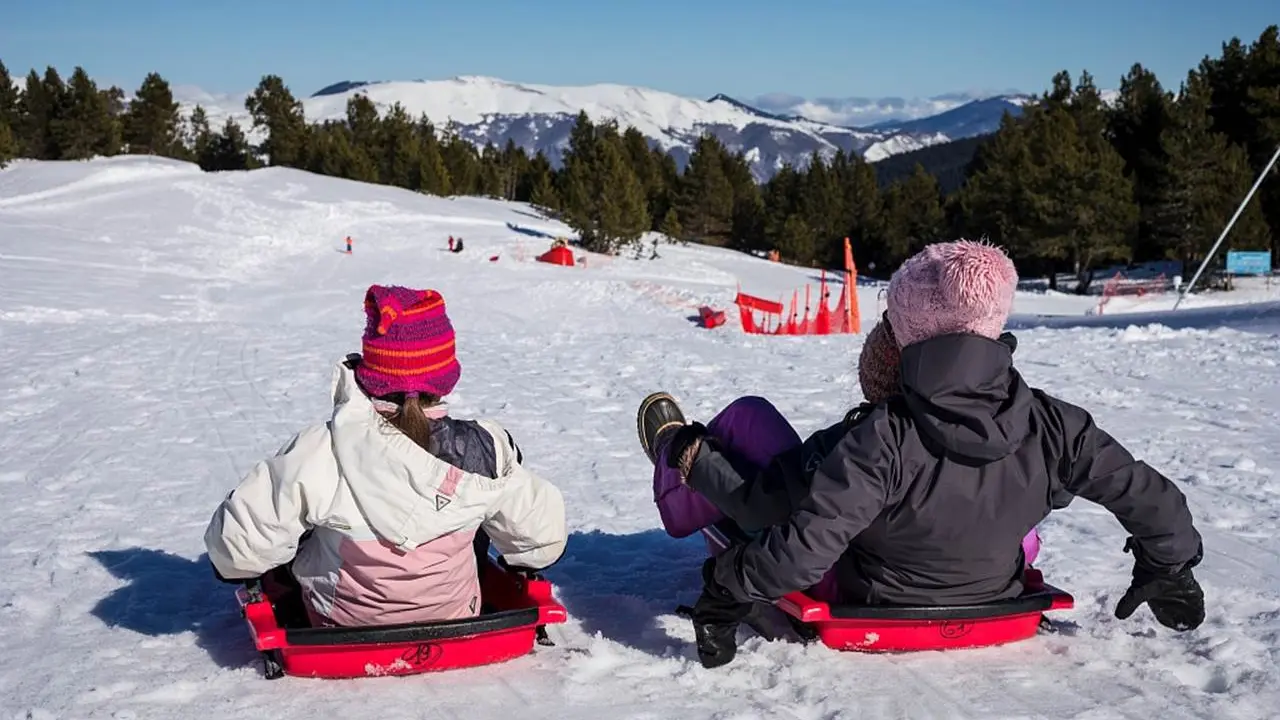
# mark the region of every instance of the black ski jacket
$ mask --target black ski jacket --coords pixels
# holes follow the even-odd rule
[[[739,600],[771,600],[814,585],[834,565],[842,598],[848,603],[942,605],[987,602],[1015,596],[1021,592],[1022,538],[1051,511],[1078,496],[1106,507],[1135,539],[1152,571],[1175,571],[1197,555],[1202,545],[1183,494],[1170,480],[1132,455],[1093,421],[1087,411],[1029,387],[1013,367],[1011,345],[972,335],[947,335],[908,346],[902,350],[902,394],[874,407],[862,418],[811,437],[796,457],[779,458],[763,472],[774,475],[765,482],[740,478],[711,442],[703,444],[688,476],[689,485],[717,502],[738,502],[740,506],[725,510],[749,530],[763,530],[757,538],[718,556],[714,578]]]

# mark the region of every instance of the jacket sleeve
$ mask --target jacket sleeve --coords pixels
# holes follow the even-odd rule
[[[799,447],[781,454],[758,472],[744,478],[710,442],[704,441],[686,479],[687,485],[705,498],[746,532],[753,533],[770,526],[786,522],[798,500],[794,493],[808,484],[802,474],[802,457]]]
[[[1066,449],[1062,486],[1065,491],[1105,507],[1136,540],[1147,563],[1156,571],[1177,570],[1195,557],[1201,548],[1201,537],[1196,529],[1184,495],[1170,480],[1144,462],[1136,460],[1118,441],[1095,425],[1091,416],[1083,409],[1053,398],[1048,400],[1061,416]]]
[[[506,563],[514,567],[541,570],[557,562],[564,552],[567,542],[567,526],[564,500],[558,488],[523,466],[519,449],[506,431],[491,425],[498,456],[499,470],[504,482],[502,492],[481,525]]]
[[[739,601],[772,601],[788,593],[814,586],[833,567],[855,537],[864,530],[897,495],[901,471],[897,451],[899,434],[886,408],[881,406],[847,433],[814,474],[810,488],[786,523],[772,526],[753,542],[730,549],[716,558],[715,580]]]
[[[221,578],[227,580],[242,580],[256,577],[293,559],[301,536],[312,526],[308,519],[310,507],[300,479],[315,462],[319,453],[328,450],[328,433],[323,427],[309,429],[293,437],[274,457],[257,463],[220,505],[214,514],[205,534],[205,542],[210,561]]]

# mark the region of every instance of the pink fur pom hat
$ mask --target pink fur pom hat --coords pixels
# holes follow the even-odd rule
[[[905,262],[891,277],[887,297],[887,314],[899,347],[904,347],[941,335],[967,333],[998,340],[1010,313],[1018,277],[1013,263],[1003,251],[989,244],[964,240],[929,245]]]

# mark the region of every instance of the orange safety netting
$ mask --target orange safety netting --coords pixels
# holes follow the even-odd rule
[[[799,335],[855,334],[860,332],[860,316],[856,292],[857,271],[853,261],[849,239],[844,240],[845,260],[844,285],[835,309],[829,308],[829,291],[825,269],[822,274],[816,312],[813,317],[809,285],[805,285],[805,299],[803,316],[798,313],[798,290],[793,292],[789,313],[784,317],[785,306],[783,302],[777,302],[738,292],[734,303],[738,305],[743,332],[750,334]]]

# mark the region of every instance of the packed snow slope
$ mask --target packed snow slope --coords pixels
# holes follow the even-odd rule
[[[1130,576],[1122,528],[1102,510],[1081,500],[1045,521],[1042,566],[1050,580],[1076,593],[1077,609],[1056,617],[1056,632],[1003,648],[886,657],[848,654],[749,636],[732,666],[707,672],[695,660],[692,628],[672,610],[696,599],[703,544],[664,535],[652,503],[649,465],[634,436],[634,408],[650,390],[670,390],[700,420],[742,393],[767,395],[805,434],[834,421],[859,398],[854,368],[862,337],[747,338],[732,326],[701,330],[688,319],[701,302],[725,307],[737,288],[774,297],[806,283],[814,273],[704,247],[661,247],[659,260],[589,257],[585,268],[557,268],[531,261],[563,227],[524,206],[477,199],[443,199],[279,169],[208,175],[182,163],[125,157],[84,163],[19,163],[0,173],[0,392],[0,488],[7,510],[0,540],[0,718],[266,718],[377,717],[566,719],[633,718],[1265,718],[1280,709],[1280,339],[1207,322],[1179,331],[1157,325],[1021,329],[1016,361],[1031,383],[1091,409],[1101,425],[1184,488],[1207,545],[1200,576],[1208,598],[1208,619],[1198,631],[1178,635],[1157,625],[1145,609],[1124,623],[1111,614]],[[512,430],[531,467],[564,488],[573,533],[565,558],[548,573],[571,618],[550,631],[558,645],[499,666],[410,678],[349,681],[265,680],[229,587],[213,580],[201,538],[213,509],[245,472],[304,426],[327,418],[331,366],[360,343],[363,290],[372,282],[438,287],[459,333],[463,377],[451,404],[457,416],[492,416]],[[1018,297],[1019,313],[1084,316],[1086,308],[1045,295]],[[872,321],[879,287],[859,288],[864,317]],[[465,237],[465,253],[445,252],[449,234]],[[355,254],[338,252],[350,234]]]

